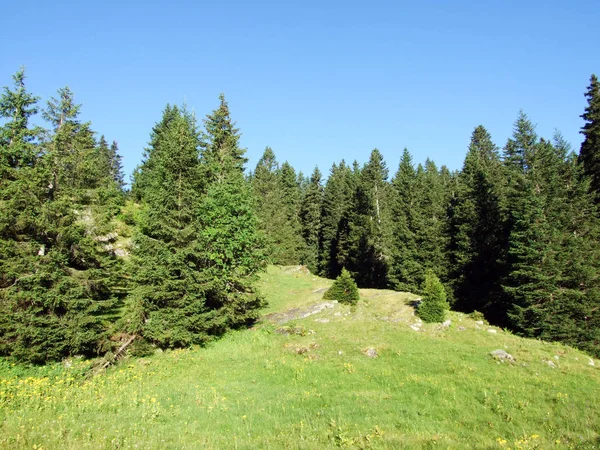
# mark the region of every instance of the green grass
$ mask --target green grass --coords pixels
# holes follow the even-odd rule
[[[596,448],[600,447],[600,362],[593,368],[585,354],[561,345],[522,339],[498,329],[494,335],[462,314],[450,313],[451,327],[425,323],[419,332],[408,327],[416,321],[408,304],[411,294],[361,289],[361,300],[355,309],[339,305],[306,318],[277,325],[266,319],[251,329],[233,333],[205,348],[157,353],[148,359],[128,360],[102,374],[91,377],[83,376],[90,363],[79,360],[32,369],[0,361],[0,447],[10,449],[70,449],[261,448],[317,449],[330,448]],[[262,277],[260,288],[271,304],[264,312],[285,321],[287,310],[302,311],[321,301],[322,290],[332,282],[289,268],[272,268]],[[497,363],[488,353],[501,347],[517,358],[515,363]],[[377,349],[378,358],[368,358],[364,353],[367,348]],[[286,335],[282,329],[295,331]]]

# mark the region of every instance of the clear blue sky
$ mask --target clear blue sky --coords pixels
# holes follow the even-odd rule
[[[326,175],[332,163],[341,160],[365,162],[375,146],[383,152],[392,174],[396,170],[402,149],[407,146],[418,163],[428,157],[455,170],[461,167],[473,127],[483,123],[499,146],[504,146],[520,108],[538,125],[538,134],[549,137],[557,127],[577,150],[580,144],[581,114],[586,104],[583,95],[592,72],[600,75],[599,35],[600,5],[597,1],[368,1],[160,1],[21,1],[5,2],[2,7],[0,85],[11,84],[10,76],[23,64],[27,70],[30,89],[45,101],[61,86],[69,85],[82,105],[82,118],[92,121],[94,129],[119,143],[128,175],[139,162],[150,131],[166,103],[186,103],[202,117],[217,106],[219,92],[224,92],[241,130],[252,170],[267,144],[273,148],[280,162],[287,160],[297,169],[309,174],[316,164]]]

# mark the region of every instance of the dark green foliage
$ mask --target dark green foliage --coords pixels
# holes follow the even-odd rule
[[[321,183],[321,173],[316,167],[305,189],[300,208],[300,219],[305,246],[305,250],[302,259],[302,263],[307,266],[311,273],[317,273],[318,269],[319,249],[321,225],[321,211],[323,199],[323,187]]]
[[[267,147],[254,172],[251,177],[251,182],[257,201],[256,211],[259,221],[259,226],[266,236],[268,245],[268,256],[272,263],[284,265],[296,265],[300,263],[303,249],[303,243],[296,211],[297,206],[295,202],[297,187],[293,170],[287,174],[293,176],[293,181],[286,179],[292,186],[284,186],[280,170],[274,154],[271,148]],[[286,193],[291,196],[292,201],[286,197]],[[287,164],[288,170],[292,167]]]
[[[221,107],[205,120],[207,141],[202,142],[193,116],[184,109],[167,107],[160,123],[155,127],[147,158],[136,174],[142,204],[134,250],[131,256],[132,289],[127,301],[124,325],[126,331],[139,335],[160,347],[178,347],[204,343],[232,328],[250,323],[257,318],[257,311],[264,302],[253,290],[253,283],[264,264],[263,243],[257,231],[257,220],[253,210],[254,200],[240,166],[244,151],[237,146],[237,129],[224,130],[219,127],[232,127],[226,103],[221,96]]]
[[[344,268],[341,273],[336,279],[330,288],[324,293],[323,298],[329,300],[336,300],[342,304],[356,305],[360,298],[358,288],[350,273]]]
[[[244,155],[246,150],[239,147],[240,134],[239,129],[235,127],[236,123],[231,118],[228,104],[225,99],[224,94],[219,95],[220,106],[204,119],[205,131],[200,145],[202,149],[201,155],[203,164],[203,176],[210,182],[222,180],[229,172],[236,171],[243,174],[244,166],[248,160]]]
[[[211,185],[199,208],[199,243],[204,252],[203,261],[203,277],[208,305],[222,307],[220,314],[225,321],[227,327],[236,327],[249,324],[258,318],[258,311],[264,304],[263,299],[255,292],[254,285],[260,271],[264,268],[266,259],[264,238],[257,232],[258,221],[253,208],[254,200],[251,194],[251,189],[241,173],[234,171],[227,176],[223,182]]]
[[[170,124],[180,116],[180,111],[178,107],[167,104],[163,113],[161,121],[154,126],[150,135],[150,140],[149,145],[144,151],[142,162],[134,171],[132,178],[132,187],[131,189],[133,197],[138,201],[143,199],[148,189],[153,168],[153,155],[154,149],[160,148]]]
[[[580,116],[584,119],[585,123],[580,132],[585,138],[581,145],[579,156],[579,160],[583,167],[585,174],[589,176],[591,180],[590,187],[597,197],[596,201],[598,201],[600,190],[600,83],[596,75],[592,75],[590,79],[590,84],[585,94],[588,104],[584,113]]]
[[[432,269],[428,269],[425,274],[422,290],[422,301],[418,307],[417,314],[424,322],[433,323],[439,323],[445,321],[446,313],[449,309],[449,305],[446,299],[446,293],[444,287]]]
[[[476,310],[484,312],[495,322],[499,320],[495,311],[503,306],[501,299],[503,295],[500,283],[504,274],[504,264],[507,246],[505,227],[506,218],[502,207],[504,174],[497,147],[493,143],[485,127],[479,126],[473,132],[470,145],[462,170],[458,176],[455,195],[452,200],[449,223],[450,233],[450,276],[454,290],[455,301],[454,305],[457,309],[467,312]]]
[[[200,278],[202,272],[205,254],[198,239],[198,209],[201,203],[199,168],[199,135],[193,117],[184,110],[176,110],[177,116],[173,117],[173,109],[167,106],[161,123],[159,137],[148,151],[148,159],[140,170],[140,176],[144,181],[143,197],[144,201],[139,219],[140,223],[131,257],[129,270],[132,278],[133,287],[128,298],[125,319],[126,330],[162,347],[176,347],[205,342],[212,335],[222,333],[225,328],[225,322],[218,314],[219,306],[207,305],[205,285]]]
[[[418,258],[417,235],[418,209],[416,191],[416,174],[409,151],[405,147],[397,173],[392,180],[391,199],[392,234],[392,260],[390,266],[390,281],[395,290],[414,292],[418,291],[420,274],[423,272]]]
[[[597,354],[597,344],[600,340],[597,311],[600,306],[597,274],[599,269],[600,253],[598,212],[589,191],[589,180],[581,174],[575,158],[559,135],[553,144],[545,140],[530,139],[528,150],[523,165],[509,168],[512,172],[509,179],[510,225],[508,260],[508,275],[504,281],[509,325],[522,335],[562,341]],[[519,126],[524,117],[520,117],[515,131],[517,135],[524,129],[534,129]]]
[[[81,125],[77,120],[78,107],[73,105],[70,90],[60,90],[61,100],[51,100],[45,116],[51,123],[55,131],[43,145],[38,140],[42,130],[29,126],[29,120],[37,110],[32,96],[25,92],[22,70],[15,77],[15,90],[6,89],[1,101],[3,117],[7,119],[0,135],[9,139],[2,139],[2,166],[4,170],[0,186],[0,294],[0,353],[25,361],[40,363],[75,354],[91,355],[97,352],[105,339],[102,315],[113,306],[112,286],[116,266],[114,255],[100,247],[96,239],[95,210],[100,208],[96,191],[101,183],[103,173],[81,158],[94,159],[98,155],[89,124]]]
[[[344,250],[348,235],[348,219],[356,184],[356,178],[351,168],[342,160],[340,164],[332,166],[328,180],[324,188],[321,216],[320,244],[319,253],[319,270],[320,274],[330,278],[335,278],[340,274],[343,266],[346,262],[346,257]]]
[[[388,206],[387,199],[387,180],[388,172],[387,167],[380,152],[376,149],[371,152],[370,160],[360,172],[353,198],[352,209],[348,215],[347,267],[355,276],[359,286],[364,287],[385,288],[388,284],[387,274],[389,257],[385,238],[388,231],[385,212]]]

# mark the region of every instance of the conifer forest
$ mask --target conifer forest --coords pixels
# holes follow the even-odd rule
[[[151,348],[175,348],[206,344],[231,330],[252,325],[265,303],[254,284],[267,265],[304,265],[314,274],[332,279],[347,271],[360,288],[392,289],[420,294],[434,286],[456,312],[481,312],[489,322],[522,336],[565,343],[600,357],[600,83],[595,75],[582,90],[588,105],[581,113],[583,144],[575,150],[558,132],[553,136],[538,136],[533,120],[520,111],[508,142],[496,143],[484,126],[475,124],[461,170],[453,171],[430,160],[414,161],[408,148],[397,161],[386,162],[378,149],[371,150],[366,163],[341,160],[305,175],[276,157],[276,149],[266,148],[256,167],[250,167],[226,98],[222,94],[199,116],[184,106],[166,105],[148,134],[148,144],[129,184],[123,171],[117,142],[81,119],[79,100],[69,88],[60,88],[51,99],[42,99],[29,90],[24,69],[5,80],[0,100],[0,355],[22,362],[41,364],[69,356],[117,354],[125,343],[141,356]]]

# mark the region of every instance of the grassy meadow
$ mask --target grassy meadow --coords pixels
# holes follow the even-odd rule
[[[322,300],[323,290],[332,283],[293,267],[270,267],[259,286],[269,303],[262,320],[251,329],[234,332],[204,348],[159,352],[148,358],[124,360],[100,374],[90,375],[91,362],[75,359],[42,367],[24,367],[0,360],[0,449],[276,449],[371,448],[586,449],[600,448],[600,363],[569,347],[520,338],[457,313],[450,313],[450,327],[434,324],[411,328],[417,321],[409,304],[414,295],[389,291],[361,289],[361,300],[355,309],[337,304],[308,316]],[[515,362],[497,362],[488,353],[501,348],[514,356]],[[372,348],[378,357],[365,355]]]

